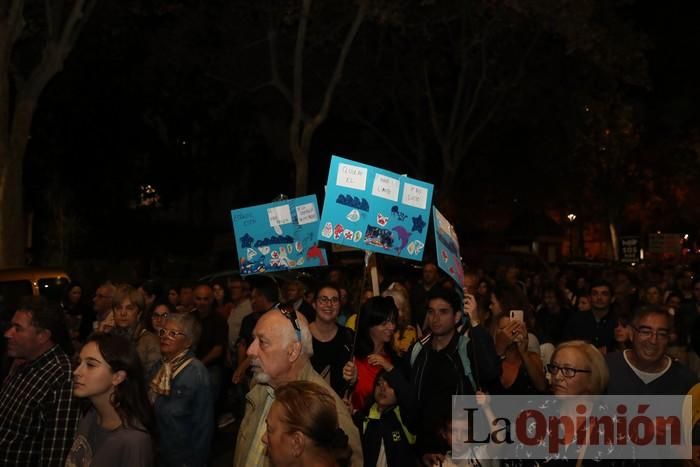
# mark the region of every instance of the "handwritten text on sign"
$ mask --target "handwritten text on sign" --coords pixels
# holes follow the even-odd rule
[[[428,190],[422,187],[405,182],[403,190],[402,203],[411,206],[421,209],[426,209],[427,204]]]
[[[280,226],[292,223],[292,219],[289,205],[279,206],[267,209],[269,223],[271,227]]]
[[[349,164],[341,163],[338,167],[336,185],[363,191],[366,189],[367,169],[363,167],[354,166]]]
[[[373,195],[396,202],[398,200],[399,194],[400,180],[380,174],[376,174],[374,180],[372,192]]]
[[[318,222],[318,216],[315,207],[313,203],[308,203],[302,205],[296,206],[296,210],[298,222],[299,225],[303,225],[314,222]]]

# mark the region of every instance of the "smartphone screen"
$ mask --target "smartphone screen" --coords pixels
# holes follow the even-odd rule
[[[519,321],[520,322],[524,322],[524,314],[523,310],[510,310],[510,316],[511,320]]]

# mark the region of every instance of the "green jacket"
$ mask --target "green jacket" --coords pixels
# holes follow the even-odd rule
[[[254,440],[252,438],[256,435],[258,424],[264,424],[268,413],[262,413],[267,397],[271,397],[267,386],[260,384],[255,384],[246,396],[246,405],[245,414],[240,426],[236,443],[233,467],[245,467],[245,462]],[[320,375],[313,370],[312,365],[308,361],[301,371],[298,380],[309,381],[324,387],[335,399],[339,422],[339,425],[347,435],[349,444],[353,452],[352,459],[352,467],[360,467],[364,465],[359,431],[354,424],[349,411],[346,405]],[[264,466],[270,467],[269,458],[265,459]]]

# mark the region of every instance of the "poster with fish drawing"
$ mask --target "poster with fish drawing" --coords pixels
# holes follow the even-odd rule
[[[435,237],[437,260],[438,266],[450,276],[457,284],[460,291],[463,284],[463,267],[461,261],[460,250],[458,238],[455,230],[451,223],[443,216],[437,208],[433,207],[433,217]]]
[[[302,197],[233,210],[231,212],[238,255],[238,264],[241,274],[250,274],[327,265],[326,251],[318,246],[319,214],[316,195]]]
[[[382,169],[336,156],[332,156],[326,189],[326,194],[319,229],[319,240],[419,261],[422,260],[428,228],[433,190],[433,185]]]

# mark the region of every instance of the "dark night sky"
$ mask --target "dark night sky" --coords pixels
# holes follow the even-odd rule
[[[276,93],[267,91],[250,94],[235,89],[246,81],[231,82],[230,78],[266,73],[263,60],[242,53],[229,60],[222,59],[231,41],[255,41],[255,35],[211,25],[206,14],[193,15],[190,24],[177,14],[135,16],[114,2],[101,2],[63,70],[47,87],[36,114],[25,174],[28,203],[41,215],[50,216],[49,198],[65,196],[71,213],[80,221],[79,238],[85,239],[74,251],[78,257],[104,251],[135,248],[148,233],[175,232],[174,242],[209,232],[230,230],[226,209],[265,202],[279,192],[292,193],[291,164],[273,152],[261,137],[260,120],[255,116],[262,111],[285,123],[289,111]],[[635,89],[628,91],[645,106],[643,144],[662,146],[693,133],[697,142],[700,69],[700,34],[695,24],[700,8],[697,2],[673,0],[661,3],[649,1],[630,2],[618,12],[648,36],[652,47],[646,52],[652,84],[650,90]],[[476,148],[484,154],[482,181],[496,197],[508,198],[518,193],[536,198],[542,184],[523,180],[522,174],[536,165],[529,157],[540,149],[536,128],[529,128],[527,120],[553,126],[550,102],[529,96],[526,89],[521,100],[531,99],[532,118],[518,114],[503,117],[485,132]],[[386,148],[343,111],[341,94],[329,120],[316,135],[312,152],[312,191],[321,190],[330,153],[359,154],[366,159],[395,171],[405,169],[386,156]],[[128,208],[142,182],[154,183],[161,191],[168,214],[154,217]],[[154,114],[167,121],[167,135],[154,124]],[[256,180],[254,189],[243,189],[246,179]],[[562,57],[558,65],[564,70],[571,57]],[[510,171],[493,154],[504,156]],[[182,199],[192,197],[187,210]]]

